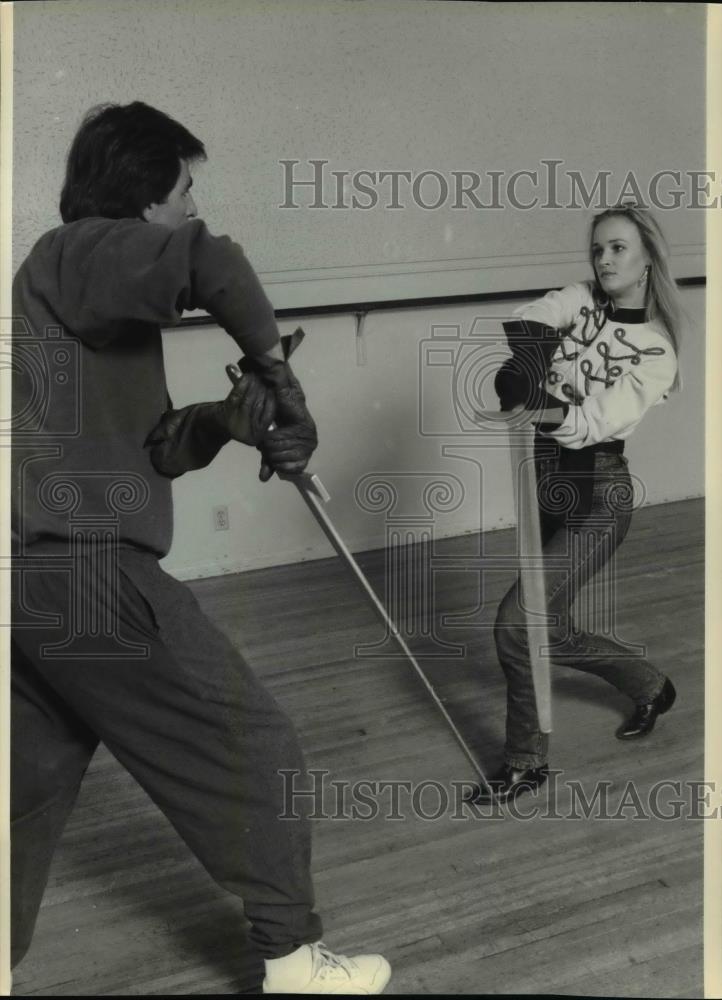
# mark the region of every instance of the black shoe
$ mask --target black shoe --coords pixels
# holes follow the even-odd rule
[[[629,720],[617,729],[616,737],[621,740],[625,740],[641,738],[649,734],[654,727],[657,717],[670,709],[675,701],[676,691],[670,680],[666,679],[661,691],[653,701],[637,705],[633,714]]]
[[[478,785],[464,797],[464,801],[475,803],[507,802],[524,792],[537,790],[547,780],[548,772],[548,765],[543,765],[535,768],[519,769],[505,763],[499,773],[488,779],[487,787]]]

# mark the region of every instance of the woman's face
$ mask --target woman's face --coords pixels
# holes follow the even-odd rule
[[[634,308],[643,306],[645,301],[646,285],[644,278],[650,259],[643,245],[637,226],[625,216],[612,216],[604,219],[594,229],[592,244],[592,260],[597,279],[601,287],[615,304]]]

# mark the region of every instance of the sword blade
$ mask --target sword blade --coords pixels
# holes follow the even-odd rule
[[[540,730],[544,733],[552,732],[551,709],[551,685],[546,591],[542,557],[541,533],[537,497],[537,484],[534,460],[534,429],[527,427],[519,430],[511,429],[509,438],[517,520],[517,539],[520,568],[521,592],[526,624],[531,671]]]
[[[293,483],[334,549],[349,568],[374,609],[408,660],[436,706],[441,713],[467,758],[486,785],[487,781],[485,774],[476,757],[464,739],[456,725],[403,638],[395,622],[393,621],[352,554],[337,531],[322,504],[330,498],[317,475],[304,473],[299,475],[288,475],[280,474],[280,478]]]

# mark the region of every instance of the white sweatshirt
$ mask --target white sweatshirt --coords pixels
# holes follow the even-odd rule
[[[650,406],[663,402],[675,379],[677,364],[674,348],[661,323],[644,320],[644,309],[620,309],[612,313],[594,301],[589,284],[579,283],[548,294],[514,313],[520,318],[542,323],[561,331],[563,336],[553,355],[545,388],[551,395],[572,404],[562,424],[548,434],[566,448],[578,449],[604,441],[628,438]]]

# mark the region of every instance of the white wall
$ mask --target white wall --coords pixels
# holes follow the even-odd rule
[[[705,6],[697,3],[450,3],[439,0],[127,0],[26,0],[15,7],[15,183],[14,250],[18,259],[55,220],[65,154],[82,115],[93,103],[142,99],[177,117],[206,143],[210,159],[197,173],[199,203],[212,231],[231,231],[248,249],[276,308],[526,289],[569,283],[586,261],[584,210],[567,177],[576,170],[590,191],[602,171],[608,172],[608,203],[618,200],[630,170],[644,197],[658,172],[704,170]],[[348,171],[347,205],[358,190],[351,178],[359,170],[436,172],[453,192],[445,199],[432,176],[418,190],[425,205],[443,201],[434,211],[415,204],[407,182],[400,183],[400,209],[388,209],[390,184],[380,184],[375,207],[336,211],[334,171]],[[688,178],[681,207],[663,213],[679,276],[700,274],[703,268],[704,213],[691,207]],[[298,210],[278,208],[285,200],[283,159],[299,161],[298,176],[309,179],[312,159],[329,161],[322,208],[311,209],[312,190],[296,190]],[[484,208],[454,196],[454,174],[464,170],[479,174],[478,196]],[[556,196],[547,188],[545,160],[559,161]],[[491,170],[503,173],[499,198],[492,194]],[[666,202],[676,184],[664,176],[659,192]],[[512,207],[536,202],[542,210]]]
[[[540,287],[584,277],[587,213],[574,209],[482,212],[280,211],[280,158],[328,157],[332,169],[536,170],[544,157],[581,172],[589,188],[598,170],[613,172],[612,191],[630,169],[642,181],[658,170],[700,170],[704,165],[705,6],[675,3],[461,4],[407,0],[69,0],[33,2],[15,7],[13,236],[15,266],[38,235],[58,224],[57,203],[67,149],[84,110],[97,102],[145,100],[176,116],[206,141],[210,160],[197,171],[198,201],[212,231],[226,231],[245,246],[276,307],[337,301],[339,273],[384,277],[383,298],[409,298],[408,273],[414,273],[416,296]],[[353,491],[362,477],[377,474],[400,490],[397,518],[426,517],[422,491],[435,477],[461,493],[431,517],[438,536],[509,526],[514,520],[505,447],[490,447],[489,436],[452,427],[451,367],[421,365],[420,352],[435,326],[458,325],[463,339],[479,318],[491,349],[508,309],[490,305],[374,313],[366,321],[361,364],[351,315],[306,320],[307,339],[296,362],[319,426],[321,443],[313,463],[333,497],[328,511],[354,550],[384,545],[386,517],[360,509]],[[257,482],[257,455],[241,446],[228,446],[210,469],[189,475],[176,483],[176,542],[166,564],[181,577],[206,575],[323,556],[331,551],[291,485]],[[647,503],[700,495],[703,489],[703,383],[704,293],[692,289],[684,294],[693,329],[684,358],[686,392],[650,414],[628,444],[633,467],[645,484]],[[227,389],[223,366],[235,357],[235,347],[221,331],[208,326],[165,334],[169,382],[176,405],[221,397]],[[683,206],[662,219],[673,246],[675,275],[701,274],[704,213]],[[222,503],[230,508],[230,531],[214,532],[211,510]],[[480,467],[443,450],[470,448]],[[443,262],[443,287],[430,277]],[[289,280],[301,299],[287,298]]]
[[[320,445],[311,465],[333,497],[326,510],[352,551],[384,546],[387,516],[360,508],[354,489],[364,477],[391,483],[399,492],[399,503],[389,513],[403,523],[422,522],[428,512],[422,501],[424,486],[439,480],[458,493],[456,509],[431,512],[436,538],[507,527],[515,523],[508,454],[504,438],[490,439],[487,431],[454,429],[452,369],[423,364],[421,352],[434,327],[458,327],[467,344],[472,330],[481,335],[488,376],[480,390],[482,406],[498,407],[490,385],[494,362],[504,352],[500,322],[514,305],[491,304],[373,313],[366,319],[359,351],[353,316],[314,318],[302,322],[307,335],[294,362],[319,428]],[[174,484],[176,529],[174,545],[164,564],[173,573],[186,579],[328,556],[333,551],[293,487],[274,478],[265,485],[257,481],[258,457],[254,450],[232,442],[209,468],[186,475]],[[683,290],[683,302],[691,323],[683,350],[684,391],[650,412],[626,445],[631,469],[641,482],[645,503],[660,503],[704,494],[704,289]],[[169,385],[175,406],[220,397],[226,392],[225,364],[236,359],[236,347],[220,329],[210,327],[170,331],[164,335]],[[223,503],[229,506],[230,530],[214,531],[211,509]],[[479,386],[470,375],[473,365],[462,358],[457,386]],[[442,453],[448,447],[476,457],[477,464]],[[284,321],[281,332],[290,332],[297,324]]]

